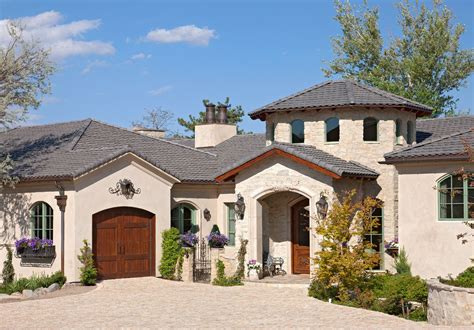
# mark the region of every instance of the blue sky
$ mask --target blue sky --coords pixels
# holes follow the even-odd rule
[[[223,100],[229,95],[232,104],[240,104],[247,112],[274,100],[324,80],[321,68],[333,57],[330,38],[341,32],[333,18],[335,13],[332,1],[110,1],[42,1],[0,0],[0,19],[28,17],[46,32],[38,32],[48,40],[59,69],[52,79],[53,87],[52,93],[38,110],[32,112],[29,124],[51,123],[91,117],[123,127],[130,127],[132,121],[140,119],[147,108],[159,107],[174,112],[177,118],[203,110],[201,100],[205,98],[215,102]],[[444,3],[454,12],[456,22],[464,23],[466,30],[461,42],[464,48],[474,48],[474,0],[451,0]],[[380,24],[385,37],[398,34],[395,1],[372,1],[368,3],[380,8]],[[470,77],[468,87],[457,93],[459,109],[474,111],[474,77]],[[263,123],[246,117],[242,128],[256,132],[264,131]],[[179,126],[173,123],[172,129],[177,130]]]

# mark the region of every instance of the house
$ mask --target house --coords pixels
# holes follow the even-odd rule
[[[21,179],[15,189],[4,189],[1,202],[3,222],[0,237],[3,243],[11,244],[20,237],[29,236],[54,239],[57,257],[47,265],[26,263],[15,257],[16,273],[25,276],[35,272],[50,272],[62,269],[71,281],[79,278],[79,263],[76,257],[84,239],[91,241],[101,277],[112,278],[157,275],[161,254],[161,232],[173,225],[183,233],[191,230],[204,238],[216,223],[230,240],[222,256],[229,268],[234,267],[241,237],[248,240],[248,257],[262,261],[267,254],[284,258],[283,268],[290,274],[308,274],[311,269],[310,257],[318,250],[320,238],[309,230],[318,216],[317,203],[323,199],[331,204],[333,196],[355,188],[359,197],[370,195],[383,201],[383,207],[372,212],[381,225],[364,238],[370,240],[381,257],[378,270],[391,269],[393,260],[384,250],[384,243],[398,238],[407,251],[415,274],[428,277],[460,272],[469,265],[474,251],[456,240],[456,234],[466,230],[461,221],[468,219],[473,206],[474,183],[456,179],[451,173],[460,168],[474,170],[463,144],[474,145],[474,117],[419,119],[432,113],[429,107],[350,80],[324,82],[250,112],[250,118],[266,121],[266,134],[237,135],[235,126],[227,123],[225,106],[216,107],[209,103],[206,108],[206,123],[196,126],[195,139],[164,139],[161,132],[149,130],[132,131],[89,119],[65,123],[16,128],[0,134],[0,141],[15,161],[15,174]],[[239,195],[245,206],[245,212],[237,215],[234,206]],[[452,190],[462,191],[461,198],[449,198]],[[0,262],[6,257],[3,248],[0,252]]]

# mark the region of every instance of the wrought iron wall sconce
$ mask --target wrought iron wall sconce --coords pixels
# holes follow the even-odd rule
[[[238,192],[236,204],[235,202],[234,207],[235,214],[238,220],[243,220],[245,212],[246,207],[244,199],[244,197],[239,193]]]
[[[320,198],[316,204],[317,212],[320,219],[325,219],[327,215],[328,209],[328,205],[327,198],[322,191],[320,194]]]
[[[208,222],[209,221],[211,220],[211,216],[210,209],[209,211],[206,207],[203,211],[204,220],[205,218]]]
[[[111,187],[110,186],[109,191],[111,194],[115,194],[119,196],[121,195],[125,196],[126,199],[132,199],[135,194],[139,194],[141,193],[141,189],[139,188],[135,188],[133,183],[128,179],[122,179],[117,182],[117,183],[115,188]]]

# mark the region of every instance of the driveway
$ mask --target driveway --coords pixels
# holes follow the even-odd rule
[[[177,327],[181,328],[200,327],[215,328],[228,327],[279,327],[400,328],[413,328],[428,325],[413,322],[380,313],[330,304],[307,297],[305,288],[280,288],[254,284],[240,287],[218,287],[202,284],[187,284],[148,277],[144,278],[124,279],[104,281],[98,288],[88,293],[41,300],[31,300],[0,305],[0,328],[66,328],[100,327],[104,328],[131,327]]]

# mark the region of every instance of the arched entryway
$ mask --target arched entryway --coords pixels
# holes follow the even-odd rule
[[[93,251],[98,271],[99,278],[104,279],[131,277],[151,276],[155,275],[155,216],[150,212],[140,209],[128,207],[119,207],[102,211],[93,215]]]
[[[291,191],[280,191],[265,195],[257,200],[258,212],[262,214],[256,218],[262,223],[261,232],[261,241],[262,261],[265,261],[270,254],[273,257],[281,257],[284,261],[283,269],[288,273],[295,274],[310,274],[310,234],[309,230],[310,224],[309,199],[301,194]],[[259,240],[259,234],[255,239]]]

